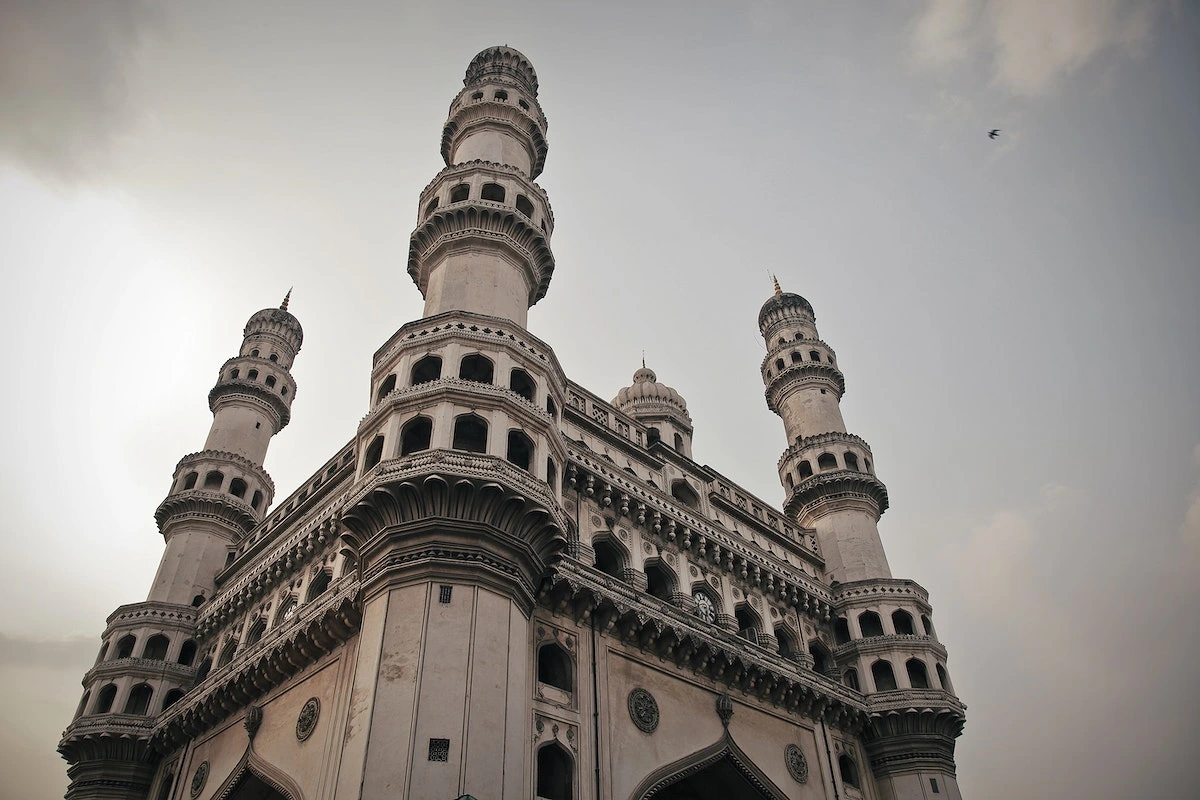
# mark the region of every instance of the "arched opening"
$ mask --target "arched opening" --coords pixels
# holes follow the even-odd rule
[[[258,380],[259,372],[255,369],[250,369],[247,374],[247,378],[252,381]]]
[[[279,625],[288,620],[293,616],[298,606],[298,602],[295,597],[291,597],[281,604],[275,620],[275,625]]]
[[[520,430],[509,430],[507,439],[506,459],[521,469],[530,470],[534,446],[532,440]]]
[[[455,186],[450,190],[449,199],[449,203],[457,203],[466,201],[468,199],[470,188],[468,184],[463,183]]]
[[[878,614],[872,611],[865,611],[859,615],[858,621],[861,634],[864,638],[884,636],[881,620]]]
[[[557,406],[552,396],[547,395],[546,402],[546,410],[553,418],[557,419]]]
[[[77,707],[77,710],[74,717],[77,718],[82,715],[87,706],[90,699],[90,691],[85,691]]]
[[[205,600],[204,596],[201,594],[197,594],[199,595],[194,596],[191,604],[193,608],[198,608],[204,604]]]
[[[535,388],[535,384],[533,380],[525,370],[518,368],[511,369],[509,386],[510,390],[521,396],[532,403],[534,398]]]
[[[536,796],[541,800],[573,800],[573,771],[571,759],[564,749],[555,742],[542,747],[537,753],[537,775]]]
[[[647,446],[651,446],[661,441],[661,431],[656,427],[652,427],[647,430],[646,438]]]
[[[795,660],[800,654],[798,638],[789,631],[782,628],[776,628],[775,634],[778,641],[778,651],[781,656],[790,660]]]
[[[95,663],[98,663],[104,660],[108,650],[109,644],[108,642],[103,642],[101,647],[98,653]]]
[[[864,457],[864,467],[867,472],[870,473],[872,472],[872,468],[870,460]]]
[[[674,449],[678,452],[682,453],[684,441],[682,435],[677,432],[674,435]]]
[[[376,403],[378,403],[395,389],[397,384],[397,378],[394,373],[387,376],[380,385],[376,395]]]
[[[240,478],[235,478],[230,482],[229,493],[240,499],[244,499],[248,487],[245,481]]]
[[[593,542],[594,560],[594,566],[602,572],[619,580],[624,580],[624,560],[621,554],[613,544],[605,540],[598,540]]]
[[[805,335],[801,332],[797,332],[793,338],[797,341],[801,341],[805,339]]]
[[[206,657],[201,663],[198,668],[194,680],[194,685],[198,685],[207,677],[211,670],[212,662],[210,657]]]
[[[812,361],[819,362],[821,360],[819,351],[813,350],[809,351],[809,356]]]
[[[846,451],[843,455],[843,459],[847,469],[856,471],[860,471],[857,455],[852,452]]]
[[[810,655],[813,659],[813,671],[820,674],[825,674],[829,671],[832,664],[832,660],[831,655],[826,647],[818,641],[813,641],[809,646],[809,651]]]
[[[835,643],[841,645],[850,642],[851,638],[848,622],[845,617],[838,617],[835,621],[834,627]]]
[[[645,572],[647,579],[647,590],[649,594],[661,600],[669,602],[672,594],[676,591],[676,582],[673,574],[659,562],[652,562],[645,565]]]
[[[846,670],[843,676],[843,684],[848,687],[856,691],[860,691],[860,687],[857,670],[852,668]]]
[[[164,698],[161,710],[165,710],[175,703],[183,696],[184,692],[180,689],[173,689],[168,691]]]
[[[482,186],[481,193],[481,199],[486,201],[503,203],[505,201],[506,191],[504,187],[495,183],[486,183]]]
[[[897,686],[893,669],[890,662],[883,660],[878,660],[872,664],[871,668],[872,676],[875,686],[877,692],[897,690]]]
[[[246,645],[249,646],[258,643],[262,638],[266,630],[266,620],[259,616],[251,625],[246,636]]]
[[[910,686],[915,689],[927,689],[931,688],[929,680],[927,668],[925,663],[919,659],[913,658],[906,661],[906,671],[908,675]]]
[[[234,368],[236,369],[231,370],[229,377],[232,380],[236,380],[239,376],[240,373],[238,369]]]
[[[119,639],[117,643],[117,648],[113,658],[120,659],[132,657],[133,652],[136,642],[136,637],[132,634],[127,634]]]
[[[310,582],[306,598],[306,601],[310,602],[324,593],[328,588],[331,582],[332,578],[331,574],[329,570],[321,570]]]
[[[557,469],[555,463],[551,458],[547,458],[546,463],[546,481],[552,492],[557,493],[558,489],[557,474]]]
[[[191,666],[194,661],[197,650],[197,643],[191,639],[185,641],[181,648],[178,663],[185,666]]]
[[[945,668],[941,663],[936,663],[935,668],[941,688],[946,691],[953,691],[949,682],[948,674]]]
[[[493,374],[494,368],[491,360],[480,354],[472,354],[464,357],[460,363],[459,379],[491,384],[493,380]]]
[[[685,479],[677,479],[671,483],[671,495],[682,504],[693,509],[698,509],[700,504],[700,498],[698,494]]]
[[[573,691],[573,670],[571,658],[567,652],[554,641],[543,645],[539,648],[537,656],[537,681],[569,693]]]
[[[410,385],[417,385],[437,380],[441,377],[442,359],[434,355],[429,355],[420,359],[413,365],[410,375]]]
[[[106,684],[99,692],[97,696],[96,705],[92,713],[101,714],[110,712],[117,692],[117,687],[112,684]]]
[[[891,614],[894,629],[896,634],[901,635],[916,635],[912,617],[907,611],[901,610],[896,610]]]
[[[757,645],[759,641],[759,622],[756,616],[747,607],[740,607],[735,610],[735,617],[737,621],[738,629],[738,636]]]
[[[223,473],[215,470],[207,473],[205,477],[204,486],[205,489],[214,489],[219,490],[223,484],[224,478]]]
[[[381,435],[377,435],[367,448],[364,456],[363,471],[369,470],[379,464],[382,458],[384,443],[384,437]]]
[[[802,363],[803,359],[799,352],[793,350],[790,355],[791,361],[794,364],[798,363]]]
[[[225,643],[220,654],[217,664],[218,667],[222,667],[230,663],[237,651],[238,647],[238,641],[229,638]]]
[[[802,480],[812,476],[813,474],[813,470],[810,462],[806,460],[802,460],[799,465],[798,470],[799,476]]]
[[[786,365],[783,359],[780,358],[775,360],[775,366],[777,370],[781,371],[785,369]]]
[[[277,382],[275,376],[269,376],[265,379],[265,383],[268,388],[274,388]]]
[[[794,479],[791,473],[787,473],[785,476],[785,482],[788,489],[790,490],[794,489],[795,483]]]
[[[401,456],[405,456],[415,452],[426,450],[430,448],[432,432],[432,420],[424,416],[417,416],[407,422],[401,430]]]
[[[857,766],[854,760],[846,754],[841,754],[838,759],[839,771],[841,779],[844,785],[859,788],[859,780]]]
[[[480,453],[485,453],[487,449],[488,426],[485,420],[474,414],[461,415],[455,419],[452,444],[452,449]]]
[[[262,511],[263,495],[262,491],[254,491],[253,498],[251,504],[252,508],[256,511]]]
[[[659,769],[642,780],[631,796],[635,800],[785,800],[788,796],[763,773],[727,735],[710,746]]]
[[[837,468],[836,458],[833,454],[825,452],[819,456],[817,461],[819,470],[824,471],[833,470]]]
[[[288,796],[275,789],[252,772],[246,769],[231,791],[227,796],[227,800],[289,800]]]
[[[534,211],[534,207],[531,201],[526,196],[518,194],[516,198],[516,209],[527,217],[532,218]]]
[[[195,487],[198,480],[198,474],[194,471],[189,473],[188,473],[184,480],[183,489],[185,490],[189,490]]]
[[[439,204],[439,198],[434,197],[428,204],[425,209],[425,216],[427,217],[431,214],[438,208]]]
[[[175,777],[173,773],[168,773],[163,779],[157,796],[157,800],[170,800],[175,781]]]
[[[923,627],[924,634],[928,636],[935,636],[933,625],[929,617],[925,615],[921,615],[920,619]]]
[[[136,715],[147,715],[152,694],[152,690],[150,686],[143,683],[132,688],[124,708],[124,713]]]
[[[142,656],[144,659],[155,660],[165,660],[169,644],[169,638],[161,634],[156,634],[148,639],[144,646]]]

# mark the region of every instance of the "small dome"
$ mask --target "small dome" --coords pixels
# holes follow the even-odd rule
[[[773,313],[779,311],[794,310],[806,314],[815,320],[815,313],[810,303],[800,295],[788,292],[777,291],[777,293],[768,299],[761,308],[758,317],[758,322],[760,329],[764,327],[769,316]]]
[[[676,390],[657,381],[657,377],[654,371],[644,366],[634,373],[632,385],[621,389],[612,404],[620,410],[636,418],[639,413],[673,411],[682,414],[683,418],[689,419],[686,402]]]
[[[482,83],[491,78],[504,78],[517,83],[536,97],[538,88],[538,77],[529,59],[517,50],[506,46],[495,46],[483,50],[474,57],[467,68],[464,80],[464,86]]]
[[[290,290],[279,307],[260,310],[250,317],[244,329],[244,338],[256,333],[274,334],[290,341],[295,351],[299,351],[303,340],[303,329],[298,319],[287,310],[290,294]]]

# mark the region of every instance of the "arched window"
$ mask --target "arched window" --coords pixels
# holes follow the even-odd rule
[[[534,211],[534,207],[531,201],[526,196],[518,194],[516,200],[516,209],[526,216],[532,218]]]
[[[864,467],[866,472],[871,473],[872,469],[870,460],[864,457]]]
[[[525,370],[518,368],[514,368],[510,374],[510,379],[509,388],[514,392],[532,403],[534,398],[535,388],[535,384],[533,380]]]
[[[683,446],[684,441],[680,433],[676,432],[674,435],[674,449],[678,452],[682,452]]]
[[[546,400],[546,409],[549,414],[557,420],[557,406],[553,398],[548,393]]]
[[[413,366],[410,375],[410,385],[417,385],[437,380],[441,377],[442,360],[439,356],[429,355],[417,361]]]
[[[468,184],[463,183],[457,185],[451,189],[449,197],[449,203],[457,203],[466,201],[469,196],[469,190],[470,188]]]
[[[193,489],[196,485],[198,479],[198,475],[195,471],[188,473],[184,480],[183,489],[188,490]]]
[[[194,684],[197,685],[203,681],[208,675],[211,670],[212,664],[211,657],[206,657],[201,663],[198,668],[194,680]]]
[[[85,691],[78,706],[74,717],[77,718],[82,715],[87,706],[90,699],[90,691]]]
[[[669,602],[672,594],[676,591],[676,585],[674,577],[662,564],[656,562],[645,565],[645,572],[647,579],[647,591],[653,596],[661,600]]]
[[[695,509],[699,509],[700,499],[698,494],[685,479],[677,479],[671,483],[671,495],[682,504],[690,508]]]
[[[247,378],[252,381],[257,381],[259,373],[256,369],[250,369],[247,374]]]
[[[776,359],[775,364],[776,369],[780,371],[784,370],[786,367],[786,365],[782,358]]]
[[[647,430],[646,438],[647,446],[651,446],[661,441],[661,431],[656,427],[652,427]]]
[[[566,692],[573,692],[573,671],[571,658],[567,652],[556,643],[552,642],[539,647],[537,658],[537,680]]]
[[[812,657],[814,662],[813,667],[813,671],[823,675],[828,672],[832,663],[831,655],[824,645],[817,641],[813,641],[809,647],[809,652]]]
[[[381,401],[396,388],[397,379],[394,373],[387,376],[380,385],[376,395],[376,404]]]
[[[857,766],[854,760],[844,753],[838,757],[839,770],[840,776],[844,785],[859,788],[859,780]]]
[[[821,471],[826,471],[836,469],[837,465],[836,458],[833,454],[827,452],[821,454],[818,458],[818,469]]]
[[[858,621],[861,633],[864,638],[871,637],[884,636],[881,620],[878,614],[872,611],[866,611],[859,615]]]
[[[435,197],[428,203],[425,209],[425,216],[427,217],[433,213],[437,209],[439,205],[439,198]]]
[[[913,618],[909,613],[903,610],[895,610],[892,615],[893,626],[896,634],[901,635],[917,635],[913,623]]]
[[[164,711],[180,699],[184,694],[183,690],[177,688],[168,691],[163,700],[162,709]]]
[[[238,641],[229,638],[225,643],[218,660],[217,666],[222,667],[226,665],[232,660],[238,649]]]
[[[276,384],[276,380],[274,376],[269,376],[265,379],[265,383],[268,388],[273,388]]]
[[[735,609],[735,617],[737,621],[738,629],[738,636],[758,645],[759,639],[759,623],[754,614],[744,607]]]
[[[143,683],[132,688],[124,708],[124,713],[136,715],[146,715],[148,711],[152,694],[152,690],[150,686]]]
[[[180,654],[178,658],[178,664],[186,666],[191,666],[195,658],[197,650],[197,643],[190,639],[185,641],[181,648]]]
[[[839,645],[848,643],[851,639],[848,622],[845,617],[838,617],[835,621],[834,627],[835,643]]]
[[[843,684],[848,687],[856,691],[860,691],[860,685],[856,669],[852,668],[846,670],[843,676]]]
[[[805,339],[805,335],[801,332],[797,332],[794,338],[796,341],[800,341]]]
[[[261,491],[254,491],[253,498],[251,504],[255,511],[260,511],[263,500],[263,495]]]
[[[816,362],[820,362],[821,358],[820,357],[820,353],[815,350],[811,350],[809,354],[810,359]]]
[[[797,638],[787,630],[782,628],[777,628],[775,632],[778,643],[778,651],[781,656],[790,660],[795,660],[800,653],[800,651]]]
[[[170,799],[174,785],[175,777],[173,773],[168,773],[164,778],[156,800],[170,800]]]
[[[785,476],[785,481],[789,490],[794,489],[795,483],[794,479],[791,473],[787,473]]]
[[[452,448],[469,452],[483,453],[487,450],[488,427],[487,422],[482,418],[473,414],[468,414],[457,417],[454,424]]]
[[[486,201],[497,202],[505,202],[506,192],[504,187],[495,183],[486,183],[482,186],[481,193],[481,199]]]
[[[275,619],[275,625],[279,625],[288,620],[293,616],[298,606],[298,601],[293,596],[281,604]]]
[[[199,608],[205,601],[203,594],[199,594],[194,596],[191,604],[193,608]]]
[[[106,655],[108,650],[109,644],[108,642],[103,642],[96,659],[96,663],[103,661]]]
[[[889,691],[896,690],[897,686],[892,666],[890,662],[883,660],[878,660],[872,664],[871,669],[876,691]]]
[[[906,661],[906,670],[908,675],[910,686],[915,689],[926,689],[930,688],[928,673],[926,664],[920,659],[913,658]]]
[[[925,635],[931,636],[935,636],[933,625],[929,617],[925,615],[920,616],[921,621]]]
[[[843,459],[847,469],[856,471],[860,471],[857,455],[848,451],[843,454]]]
[[[542,747],[537,753],[537,775],[536,796],[541,800],[573,800],[573,779],[571,759],[564,749],[556,743],[551,743]]]
[[[245,481],[239,478],[236,478],[231,481],[229,489],[230,494],[240,499],[244,499],[248,487]]]
[[[407,422],[402,429],[401,436],[401,456],[405,456],[415,452],[426,450],[430,448],[432,432],[432,421],[426,416],[417,416]]]
[[[260,616],[252,624],[246,636],[246,645],[249,646],[255,644],[261,640],[266,628],[266,620]]]
[[[169,639],[165,635],[157,634],[148,639],[143,647],[142,658],[153,660],[165,660],[167,651],[169,644]]]
[[[384,443],[384,437],[381,435],[377,435],[366,449],[363,466],[364,471],[372,468],[381,462]]]
[[[204,486],[205,489],[219,489],[223,484],[224,478],[223,473],[215,470],[207,473],[205,477]]]
[[[528,111],[530,108],[527,102],[519,99],[518,104],[521,109]]]
[[[250,353],[250,357],[258,358],[261,352],[257,349],[252,349]]]
[[[483,99],[484,95],[482,91],[477,91],[471,95],[471,99],[475,101],[479,101]]]
[[[236,380],[239,376],[240,373],[238,369],[234,368],[236,369],[231,370],[229,377],[232,380]]]
[[[947,672],[944,666],[940,663],[936,663],[935,668],[941,688],[946,691],[952,691]]]
[[[605,540],[593,541],[593,548],[595,556],[594,565],[598,570],[619,580],[624,580],[624,560],[621,554],[613,544]]]
[[[552,492],[558,492],[557,473],[557,469],[555,463],[551,458],[547,458],[546,463],[546,481]]]
[[[325,592],[328,588],[332,580],[331,573],[327,570],[321,570],[310,582],[307,594],[307,601],[311,601]]]
[[[499,90],[494,93],[494,99],[500,101],[508,101],[508,92],[501,90]]]
[[[796,351],[792,351],[790,354],[791,361],[793,364],[797,363],[801,363],[803,359],[800,353]]]
[[[813,470],[809,461],[805,460],[800,462],[798,469],[800,480],[813,476]]]
[[[117,643],[117,649],[113,658],[120,659],[132,657],[133,652],[136,642],[136,637],[132,634],[128,634],[120,638]]]
[[[111,683],[104,686],[98,693],[97,698],[96,705],[92,713],[101,714],[110,712],[117,692],[117,687]]]
[[[466,380],[490,384],[493,382],[493,364],[491,360],[480,354],[476,353],[464,357],[460,363],[459,378]]]

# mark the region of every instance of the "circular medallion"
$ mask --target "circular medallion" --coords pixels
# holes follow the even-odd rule
[[[703,621],[710,624],[715,623],[716,617],[715,607],[712,601],[706,593],[697,590],[693,596],[697,606],[696,615]]]
[[[210,766],[208,761],[203,761],[196,770],[191,781],[190,792],[191,797],[197,797],[204,788],[209,772]]]
[[[319,716],[320,706],[320,702],[318,698],[312,696],[304,705],[298,717],[296,725],[296,736],[298,740],[304,741],[310,737],[314,730]]]
[[[806,783],[808,775],[808,765],[805,757],[800,747],[794,744],[788,744],[785,749],[784,754],[786,766],[792,778],[799,783]]]
[[[657,728],[659,721],[659,711],[656,701],[649,692],[641,688],[635,688],[630,693],[627,700],[628,709],[632,720],[637,727],[644,732],[651,733]]]

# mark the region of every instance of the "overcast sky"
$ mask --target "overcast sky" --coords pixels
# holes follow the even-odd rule
[[[641,357],[687,399],[696,427],[694,456],[775,504],[783,499],[774,464],[787,442],[763,400],[756,312],[771,290],[768,272],[809,299],[847,377],[846,426],[871,442],[892,502],[880,525],[894,573],[928,587],[956,688],[969,709],[957,756],[966,798],[1183,798],[1199,785],[1200,541],[1200,13],[1194,4],[1123,0],[698,3],[124,2],[0,0],[0,333],[4,338],[0,557],[9,567],[0,592],[0,771],[9,797],[60,797],[67,779],[54,747],[75,706],[109,612],[145,597],[163,547],[152,518],[179,457],[202,448],[211,418],[205,400],[221,363],[236,352],[245,320],[295,286],[291,308],[305,326],[292,424],[274,440],[266,464],[283,498],[352,435],[368,404],[370,354],[423,306],[404,268],[419,192],[440,169],[440,128],[472,55],[504,42],[528,54],[539,73],[551,147],[542,183],[554,204],[556,272],[547,297],[530,313],[530,330],[553,346],[570,377],[607,398],[628,382]]]

